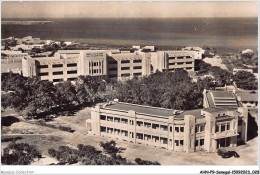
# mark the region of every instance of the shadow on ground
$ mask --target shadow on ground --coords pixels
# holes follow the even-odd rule
[[[20,122],[21,121],[17,118],[13,116],[5,116],[7,117],[2,117],[2,126],[10,126],[14,123]]]
[[[15,141],[23,139],[23,137],[12,137],[8,138],[3,138],[2,137],[1,142],[15,142]]]

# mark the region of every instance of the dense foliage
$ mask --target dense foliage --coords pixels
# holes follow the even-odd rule
[[[103,148],[104,152],[112,156],[112,157],[116,157],[116,154],[121,152],[121,151],[124,149],[120,147],[116,147],[116,142],[112,140],[112,141],[107,142],[103,143],[105,142],[100,142],[100,146]]]
[[[36,158],[40,158],[41,156],[41,155],[37,149],[33,146],[30,145],[26,143],[12,143],[7,146],[7,147],[3,149],[2,158],[2,163],[6,165],[28,165]]]
[[[71,148],[67,146],[60,146],[58,150],[50,149],[48,151],[49,155],[56,158],[58,161],[59,159],[59,164],[71,164],[78,163],[84,165],[137,165],[135,164],[140,165],[137,163],[141,162],[145,163],[147,165],[161,165],[157,162],[153,162],[145,160],[138,161],[136,164],[129,161],[128,161],[120,155],[117,154],[121,148],[117,148],[115,145],[117,144],[113,141],[112,141],[104,143],[100,143],[101,146],[102,144],[106,154],[104,154],[100,151],[96,150],[96,148],[92,146],[88,145],[79,144],[76,149]]]
[[[18,74],[8,73],[3,73],[1,77],[2,79],[1,89],[6,92],[1,97],[1,102],[2,108],[10,107],[14,109],[25,117],[34,117],[41,113],[51,114],[59,111],[68,110],[70,106],[74,107],[88,102],[93,102],[98,100],[98,92],[104,91],[104,82],[103,82],[92,77],[80,77],[82,81],[80,81],[81,83],[72,84],[70,81],[57,83],[55,86],[52,82],[46,81],[40,81],[34,78],[28,78]]]
[[[258,84],[255,77],[252,73],[244,71],[241,71],[237,72],[234,76],[234,81],[235,81],[238,88],[241,88],[247,90],[257,90],[258,88]]]
[[[177,70],[174,72],[165,72],[167,73],[157,72],[147,77],[144,77],[140,79],[135,78],[131,80],[129,80],[124,83],[119,82],[117,86],[116,97],[121,101],[138,104],[160,107],[176,109],[182,109],[184,110],[198,108],[202,105],[202,91],[198,87],[196,83],[192,82],[187,72],[183,70]]]

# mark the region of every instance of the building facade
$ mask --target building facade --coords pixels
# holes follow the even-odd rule
[[[155,52],[151,53],[151,63],[153,70],[153,72],[157,72],[155,71],[158,70],[162,72],[167,71],[173,71],[177,69],[183,69],[189,72],[194,72],[194,52],[188,51],[157,51],[159,52]]]
[[[143,52],[139,50],[133,53],[129,52],[121,52],[118,50],[59,50],[53,57],[25,58],[23,60],[22,67],[23,75],[27,77],[37,77],[41,80],[49,80],[54,82],[61,81],[74,80],[76,77],[81,75],[86,76],[96,76],[103,77],[105,76],[112,80],[119,81],[124,81],[136,77],[148,76],[157,70],[162,71],[167,71],[165,70],[173,71],[176,69],[183,69],[189,71],[194,71],[194,60],[192,52],[187,51]]]
[[[113,139],[118,139],[134,143],[152,146],[174,151],[184,151],[188,153],[201,150],[204,150],[208,152],[216,152],[217,149],[223,147],[232,147],[237,145],[239,133],[239,122],[243,121],[248,116],[244,116],[243,107],[238,110],[216,109],[212,108],[204,109],[199,109],[187,111],[179,111],[168,109],[125,103],[117,102],[109,102],[109,103],[91,108],[91,119],[86,121],[90,134],[103,137],[109,137]],[[246,140],[246,137],[240,138]],[[246,129],[243,133],[247,133]]]

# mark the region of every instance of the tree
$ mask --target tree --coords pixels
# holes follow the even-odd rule
[[[7,146],[7,147],[3,149],[2,159],[2,163],[8,165],[28,165],[36,158],[40,158],[41,156],[40,152],[33,146],[30,145],[26,143],[12,143]]]
[[[218,84],[222,86],[226,84],[227,85],[232,85],[233,81],[233,77],[234,78],[232,73],[226,70],[219,68],[221,67],[214,66],[210,68],[212,69],[210,70]]]
[[[202,105],[201,96],[195,83],[191,82],[191,79],[186,71],[182,70],[177,70],[174,72],[157,72],[147,77],[144,77],[139,79],[135,78],[127,81],[123,83],[119,82],[116,87],[116,92],[115,96],[121,101],[132,103],[152,106],[157,107],[169,108],[174,109],[194,109],[199,107]]]
[[[258,86],[256,79],[254,75],[254,74],[251,73],[246,71],[241,71],[237,72],[234,76],[234,81],[235,81],[238,88],[241,88],[247,90],[257,90]]]
[[[116,143],[113,139],[112,141],[108,141],[104,143],[105,142],[100,142],[100,146],[103,148],[104,152],[112,156],[112,157],[116,157],[117,153],[120,153],[122,149],[123,148],[116,147]]]
[[[76,91],[75,88],[70,81],[68,81],[64,82],[58,83],[55,85],[57,98],[59,98],[58,102],[60,106],[64,106],[65,108],[73,104],[76,105],[78,104],[78,99],[76,95]]]

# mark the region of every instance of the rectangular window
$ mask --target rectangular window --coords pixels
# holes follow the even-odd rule
[[[175,57],[170,57],[167,59],[171,60],[176,58]]]
[[[204,132],[205,130],[205,126],[203,125],[204,126],[200,126],[200,132]]]
[[[77,74],[77,70],[73,70],[71,71],[67,71],[67,74]]]
[[[63,71],[60,71],[56,72],[51,73],[54,75],[63,75]]]
[[[192,68],[191,67],[187,67],[186,70],[191,70]]]
[[[107,70],[112,71],[117,71],[117,68],[110,68]]]
[[[133,63],[142,63],[142,60],[133,60]]]
[[[182,140],[180,140],[180,146],[183,146],[184,141]]]
[[[183,59],[184,57],[183,56],[179,56],[179,57],[176,58],[178,59]]]
[[[63,81],[63,79],[53,79],[53,82],[59,82]]]
[[[204,144],[204,139],[200,139],[200,146],[203,146]]]
[[[172,132],[172,126],[170,126],[170,132]]]
[[[38,65],[37,68],[48,68],[48,65]]]
[[[130,60],[121,60],[121,64],[131,63],[130,62]]]
[[[66,65],[68,66],[66,67],[76,67],[77,65],[77,63],[71,63]]]
[[[132,75],[137,76],[141,76],[143,74],[141,73],[135,73]]]
[[[175,63],[169,63],[169,65],[175,65]]]
[[[199,131],[199,126],[195,126],[195,133],[198,133]]]
[[[52,65],[52,68],[58,68],[63,67],[63,64],[56,64]]]
[[[186,64],[192,64],[192,62],[186,62]]]
[[[43,73],[38,73],[38,76],[48,76],[50,74],[47,72],[41,72]]]
[[[106,120],[106,116],[104,115],[100,115],[100,120]]]
[[[184,63],[182,62],[178,62],[177,65],[182,65]]]
[[[224,132],[225,130],[225,124],[221,124],[221,132]]]
[[[130,73],[126,73],[128,74],[121,74],[121,77],[130,77]]]
[[[121,67],[121,70],[130,70],[130,67]]]
[[[219,132],[219,125],[216,125],[215,127],[215,131],[216,133]]]
[[[128,123],[128,119],[125,119],[121,118],[121,123],[127,124]]]
[[[231,130],[230,129],[230,123],[227,123],[227,131]]]
[[[195,147],[199,146],[198,145],[198,140],[195,140]]]
[[[175,140],[175,146],[179,146],[179,140]]]
[[[134,66],[133,69],[142,69],[142,66]]]
[[[152,124],[152,128],[155,129],[157,129],[159,126],[159,124]]]
[[[175,127],[175,132],[179,132],[179,127]]]
[[[184,132],[184,127],[180,127],[180,132]]]

